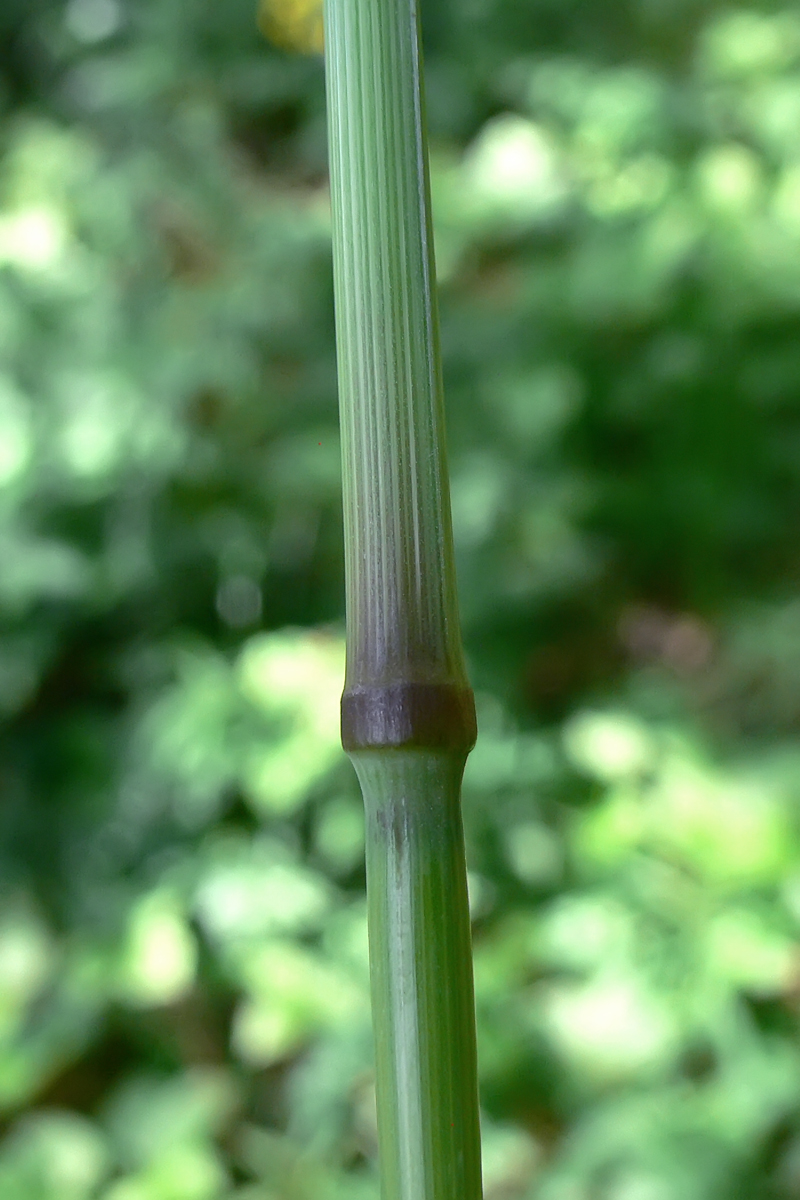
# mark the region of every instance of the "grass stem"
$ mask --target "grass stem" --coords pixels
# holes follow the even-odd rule
[[[363,788],[367,817],[367,874],[381,1171],[384,1200],[479,1200],[481,1189],[472,962],[460,791],[464,763],[475,738],[474,702],[465,671],[458,617],[447,472],[417,7],[413,0],[326,0],[326,54],[343,475],[347,598],[347,669],[342,705],[342,736]]]

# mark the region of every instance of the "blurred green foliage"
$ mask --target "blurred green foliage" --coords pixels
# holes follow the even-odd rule
[[[338,745],[337,700],[342,674],[342,557],[323,79],[317,9],[300,0],[228,0],[6,0],[0,11],[0,1073],[1,1200],[374,1200],[377,1194],[360,798]],[[787,1200],[800,1192],[800,535],[800,18],[791,6],[674,0],[425,0],[427,85],[457,547],[466,638],[482,731],[464,780],[476,962],[487,1200]]]

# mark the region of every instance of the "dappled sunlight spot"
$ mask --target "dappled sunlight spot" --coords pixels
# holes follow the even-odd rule
[[[638,849],[661,856],[720,886],[776,881],[790,860],[796,843],[779,793],[753,774],[724,775],[705,763],[697,748],[665,732],[657,734],[626,715],[581,714],[567,724],[564,735],[565,749],[576,766],[612,786],[602,801],[580,817],[575,826],[575,849],[587,865],[611,867]]]
[[[365,841],[365,824],[363,804],[354,796],[334,796],[320,810],[314,829],[314,842],[318,855],[336,872],[348,872],[363,861]]]
[[[29,400],[18,389],[14,383],[8,376],[0,375],[0,486],[6,485],[18,478],[29,464],[31,458],[33,447]]]
[[[647,828],[646,815],[640,791],[630,784],[614,787],[602,803],[596,806],[578,822],[574,835],[574,847],[580,861],[587,865],[606,869],[614,867],[627,857],[640,845]]]
[[[761,80],[746,90],[742,95],[739,105],[746,129],[753,134],[758,145],[766,151],[769,157],[767,161],[782,160],[791,163],[795,158],[797,131],[800,126],[800,79],[795,71],[785,75],[767,80]]]
[[[675,167],[657,149],[659,132],[664,125],[667,99],[662,80],[654,73],[635,68],[622,68],[580,75],[570,72],[575,95],[568,115],[573,131],[569,152],[570,171],[579,185],[584,203],[591,214],[603,218],[642,214],[659,209],[676,181]]]
[[[800,965],[800,948],[797,943],[766,922],[753,910],[732,908],[721,913],[712,920],[707,933],[707,966],[711,972],[752,993],[764,995],[774,995],[786,992],[789,987],[797,982]]]
[[[104,1195],[102,1200],[218,1200],[228,1182],[227,1175],[216,1153],[210,1146],[183,1144],[166,1150],[148,1166],[147,1170],[135,1176],[117,1181]]]
[[[745,9],[721,12],[707,27],[701,39],[701,67],[711,76],[719,79],[743,81],[755,76],[780,72],[800,58],[800,17],[788,8],[785,12],[768,13]]]
[[[452,473],[451,486],[452,518],[456,545],[468,547],[479,545],[489,539],[508,494],[507,468],[501,459],[477,451],[458,462]]]
[[[104,1124],[119,1155],[124,1161],[138,1165],[145,1164],[175,1145],[196,1143],[217,1130],[235,1108],[238,1097],[238,1087],[231,1073],[222,1066],[194,1066],[185,1070],[168,1073],[144,1070],[126,1076],[110,1095],[104,1114]]]
[[[575,153],[579,170],[600,166],[611,161],[618,162],[649,144],[662,124],[666,95],[663,82],[655,73],[636,67],[623,67],[602,72],[596,75],[584,92],[582,105],[574,136]]]
[[[564,731],[564,744],[568,756],[578,768],[601,780],[612,781],[638,775],[654,766],[657,754],[657,746],[646,727],[630,713],[580,713],[568,723]]]
[[[635,931],[632,915],[618,900],[606,894],[599,893],[595,895],[566,895],[548,907],[543,913],[540,937],[541,954],[545,960],[566,968],[585,969],[624,960],[634,944]]]
[[[603,972],[588,983],[580,986],[554,986],[546,990],[543,999],[543,1010],[546,1023],[563,1053],[571,1060],[576,1070],[583,1070],[596,1080],[605,1081],[624,1078],[657,1066],[664,1062],[674,1050],[676,1042],[675,1024],[664,1004],[646,989],[641,979],[634,975]]]
[[[763,168],[758,157],[746,146],[736,143],[731,143],[711,148],[703,154],[697,164],[697,177],[701,196],[709,207],[720,214],[739,215],[749,214],[764,195]]]
[[[263,1066],[284,1057],[326,1026],[334,1026],[367,1015],[369,1002],[366,982],[359,987],[350,975],[335,969],[321,958],[295,943],[274,941],[250,952],[239,966],[249,996],[237,1011],[232,1032],[232,1045],[235,1053],[248,1064]]]
[[[104,1109],[104,1124],[118,1161],[128,1170],[103,1196],[103,1200],[214,1200],[226,1193],[227,1178],[214,1142],[214,1136],[228,1120],[237,1103],[238,1092],[231,1074],[220,1067],[194,1067],[188,1070],[167,1075],[151,1074],[128,1075],[111,1096]]]
[[[596,69],[594,65],[576,56],[566,54],[552,57],[544,56],[533,61],[526,70],[523,94],[528,105],[533,111],[546,110],[554,111],[562,121],[574,123],[584,108],[586,100],[596,76]]]
[[[12,219],[32,214],[36,217],[31,230],[34,258],[73,251],[77,243],[73,240],[70,220],[77,195],[96,185],[102,162],[101,150],[91,134],[76,124],[66,125],[62,122],[33,115],[29,109],[27,115],[16,127],[4,158],[3,192],[7,206],[5,215]],[[52,262],[53,267],[61,266],[57,260]]]
[[[502,833],[506,857],[514,874],[526,885],[540,887],[551,886],[559,879],[563,866],[563,850],[559,839],[546,825],[535,820],[513,825]]]
[[[171,1004],[183,997],[193,984],[197,965],[197,951],[196,942],[180,905],[169,894],[157,892],[144,897],[134,906],[131,916],[120,981],[121,991],[126,999],[141,1006]]]
[[[312,731],[300,727],[273,744],[254,745],[246,755],[241,772],[242,785],[248,799],[257,810],[265,814],[287,815],[296,811],[315,784],[322,780],[341,758],[342,754],[338,736],[323,740]]]
[[[54,207],[38,206],[0,215],[0,265],[5,264],[34,272],[47,271],[59,265],[68,246],[69,234],[63,215]]]
[[[550,134],[534,122],[514,114],[505,114],[489,120],[465,155],[462,166],[463,181],[475,204],[489,215],[496,213],[527,219],[547,213],[560,205],[567,195],[568,187],[554,142]]]
[[[673,168],[664,157],[653,154],[647,154],[636,158],[620,167],[618,171],[610,171],[591,181],[587,187],[586,202],[589,210],[601,217],[646,211],[658,207],[666,195],[674,176]]]
[[[158,414],[150,414],[128,378],[110,372],[63,373],[57,380],[57,400],[60,412],[59,445],[62,457],[69,471],[77,476],[90,480],[106,477],[132,459],[148,457],[157,461],[171,451],[169,427]]]
[[[122,4],[117,0],[70,0],[66,7],[64,22],[67,29],[78,41],[90,45],[100,42],[110,37],[118,31],[124,20]]]
[[[259,635],[247,643],[238,661],[238,674],[245,695],[269,712],[302,708],[319,728],[327,728],[332,711],[338,714],[338,702],[342,684],[344,665],[344,643],[342,638],[311,631],[291,630],[280,633]]]
[[[57,962],[56,950],[44,924],[30,911],[12,909],[0,916],[0,1036],[11,1034],[22,1016],[28,1003],[38,994],[49,978]]]
[[[100,1132],[88,1119],[73,1112],[52,1110],[29,1113],[14,1125],[2,1144],[2,1165],[0,1169],[0,1193],[12,1200],[31,1200],[35,1197],[57,1197],[61,1200],[86,1200],[96,1194],[96,1189],[110,1166],[108,1149]]]
[[[654,844],[667,854],[676,854],[706,879],[721,885],[774,882],[781,874],[794,852],[795,842],[786,812],[776,795],[770,793],[762,783],[734,777],[726,778],[680,754],[668,757],[647,804],[649,833]]]
[[[112,410],[102,402],[98,403],[97,394],[88,393],[84,410],[77,412],[65,423],[61,440],[63,455],[70,468],[78,475],[92,476],[105,473],[114,466],[121,449],[123,427],[113,419]]]
[[[26,536],[8,527],[0,532],[0,560],[4,564],[0,575],[0,597],[5,605],[14,612],[23,613],[31,604],[44,599],[76,599],[88,593],[96,579],[91,563],[75,546],[63,541]]]
[[[237,763],[236,747],[231,743],[229,731],[235,707],[235,690],[229,666],[222,657],[200,648],[183,648],[177,657],[178,680],[172,687],[165,689],[142,719],[138,736],[142,754],[150,769],[174,783],[174,804],[177,815],[191,824],[208,818],[215,810],[235,778]]]
[[[218,862],[213,860],[204,874],[196,895],[197,911],[203,927],[213,936],[222,940],[245,939],[275,933],[303,933],[315,927],[330,905],[330,896],[325,880],[307,869],[291,862],[282,846],[257,841],[251,845],[243,842],[240,846],[220,847]]]
[[[284,633],[259,634],[246,641],[234,664],[202,645],[183,646],[176,656],[178,679],[163,691],[141,721],[138,736],[147,770],[171,785],[172,804],[178,817],[191,825],[209,820],[234,789],[240,789],[246,800],[260,816],[294,813],[311,791],[342,760],[338,707],[344,671],[344,646],[341,637],[309,631],[292,630]]]
[[[800,237],[800,164],[795,163],[787,166],[780,176],[772,198],[772,211],[775,218],[786,231],[796,237]]]
[[[248,795],[256,807],[269,811],[284,813],[292,811],[301,803],[314,783],[323,777],[342,756],[339,729],[339,702],[344,674],[344,643],[342,638],[319,633],[293,630],[282,633],[259,635],[247,643],[237,663],[237,675],[243,694],[267,716],[283,724],[283,735],[279,740],[251,747],[243,769],[244,784]]]
[[[781,896],[786,909],[796,925],[800,925],[800,874],[795,870],[783,880],[781,888]]]
[[[279,1059],[296,1047],[305,1030],[305,1022],[297,1019],[294,1011],[251,1001],[242,1003],[237,1011],[232,1032],[232,1043],[235,1053],[244,1061],[252,1065],[266,1065]]]

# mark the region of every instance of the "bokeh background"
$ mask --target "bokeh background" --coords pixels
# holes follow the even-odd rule
[[[362,813],[352,771],[338,747],[337,710],[343,663],[342,542],[321,32],[318,8],[299,0],[126,0],[2,0],[0,30],[0,1189],[2,1200],[376,1200],[376,1148],[365,925]],[[425,0],[423,12],[455,528],[465,634],[482,735],[467,768],[464,799],[473,915],[487,1200],[787,1200],[800,1195],[800,19],[793,5],[682,0]]]

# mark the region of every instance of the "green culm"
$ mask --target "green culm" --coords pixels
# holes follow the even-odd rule
[[[471,943],[460,791],[465,761],[475,739],[475,713],[461,648],[450,520],[417,8],[413,0],[326,0],[326,55],[344,495],[347,595],[347,671],[342,706],[342,738],[360,779],[367,813],[367,880],[381,1172],[384,1200],[475,1200],[482,1195]]]

